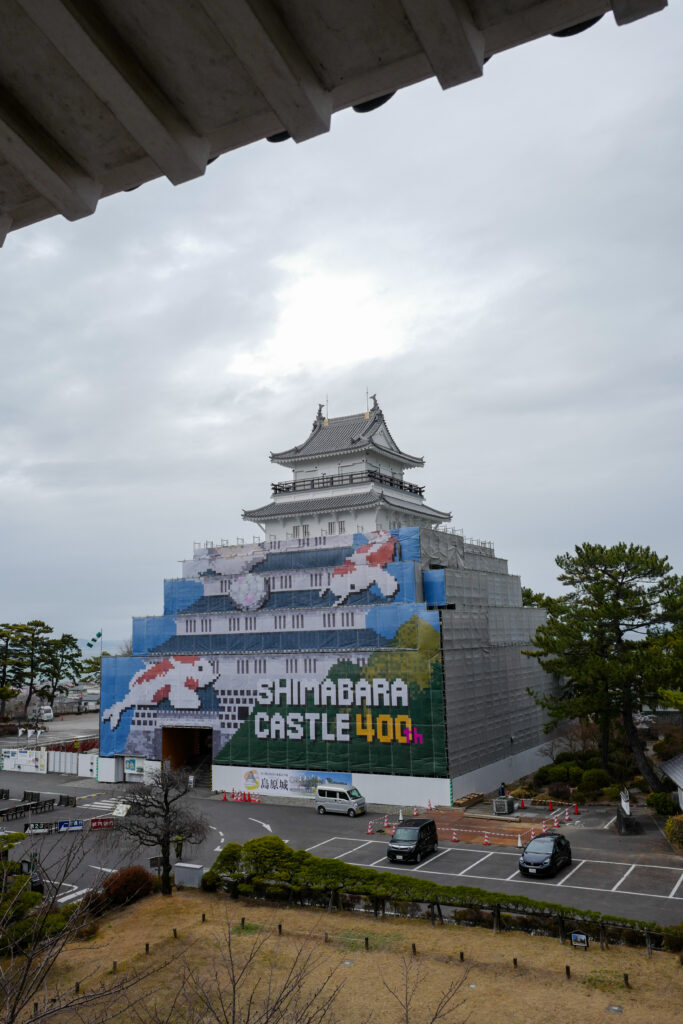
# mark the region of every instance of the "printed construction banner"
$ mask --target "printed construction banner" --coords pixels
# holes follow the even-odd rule
[[[134,657],[103,659],[100,753],[160,761],[171,749],[179,759],[184,749],[207,750],[216,764],[282,770],[304,780],[306,773],[371,773],[447,777],[448,771],[445,739],[443,677],[438,612],[415,600],[419,565],[419,532],[412,528],[337,538],[338,548],[311,548],[270,551],[268,544],[247,546],[242,553],[211,549],[197,555],[187,570],[198,575],[167,586],[165,616],[137,621]],[[194,730],[192,739],[178,730]]]

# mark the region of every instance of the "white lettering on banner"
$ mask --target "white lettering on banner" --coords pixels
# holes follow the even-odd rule
[[[289,739],[295,740],[299,740],[303,738],[303,716],[299,713],[290,713],[287,717],[287,734]]]
[[[257,700],[259,704],[270,705],[273,701],[272,683],[262,680],[258,683]]]
[[[348,706],[365,704],[366,707],[409,707],[408,685],[401,679],[396,679],[390,682],[383,678],[377,678],[371,681],[362,678],[355,683],[349,679],[340,679],[336,682],[328,678],[321,682],[280,679],[276,681],[261,680],[258,685],[257,702],[263,705],[305,706],[310,695],[315,706]]]
[[[255,715],[254,722],[254,728],[256,737],[260,739],[265,739],[269,738],[270,732],[268,722],[269,724],[269,717],[267,713],[263,712],[260,712]]]
[[[341,706],[350,706],[353,702],[353,684],[351,680],[347,678],[338,680],[338,704]]]
[[[350,742],[349,730],[350,728],[350,714],[338,714],[335,721],[336,729],[336,740],[339,742]]]

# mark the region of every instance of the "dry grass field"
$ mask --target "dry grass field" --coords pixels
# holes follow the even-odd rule
[[[184,984],[189,985],[192,971],[203,975],[202,985],[208,992],[214,983],[208,974],[227,946],[225,930],[230,922],[234,957],[240,963],[254,943],[269,937],[254,959],[254,978],[278,979],[298,949],[315,956],[316,964],[306,970],[306,983],[311,987],[333,969],[332,984],[343,983],[332,1009],[323,1019],[355,1023],[428,1022],[439,997],[451,983],[461,984],[453,1003],[462,1003],[447,1020],[475,1024],[588,1024],[608,1020],[622,1008],[621,1019],[636,1024],[683,1024],[683,971],[677,954],[655,953],[649,960],[644,950],[623,947],[575,949],[556,940],[517,933],[494,934],[486,929],[448,925],[432,927],[429,922],[400,919],[379,920],[360,914],[281,908],[184,890],[170,897],[154,896],[103,918],[96,937],[68,945],[49,982],[70,989],[79,980],[84,988],[113,978],[112,965],[116,959],[118,977],[175,958],[169,966],[143,981],[161,1008],[187,972]],[[416,996],[408,1018],[393,995],[404,988],[406,963],[410,972],[409,982],[419,981]],[[627,972],[631,988],[624,987],[623,973]],[[571,967],[571,979],[566,979],[565,964]],[[412,957],[411,944],[416,944],[417,956]],[[247,929],[240,929],[243,915]]]

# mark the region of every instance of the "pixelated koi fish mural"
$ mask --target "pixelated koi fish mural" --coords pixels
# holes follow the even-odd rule
[[[197,710],[202,706],[197,691],[213,684],[219,678],[218,663],[204,657],[178,655],[166,658],[136,673],[131,680],[128,692],[124,698],[105,710],[102,716],[102,721],[109,721],[111,729],[117,728],[124,710],[136,707],[158,705],[167,698],[174,709]]]
[[[330,590],[336,597],[335,606],[344,602],[351,593],[361,592],[376,584],[383,597],[392,597],[398,589],[399,584],[396,578],[386,570],[386,565],[394,559],[397,541],[388,531],[378,531],[370,535],[372,539],[367,543],[359,546],[341,565],[333,569],[329,585],[320,591],[321,598]]]

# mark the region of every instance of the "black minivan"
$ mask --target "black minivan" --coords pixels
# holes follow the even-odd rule
[[[436,824],[433,819],[419,818],[415,818],[402,822],[397,828],[387,847],[387,856],[390,861],[406,861],[413,860],[418,864],[424,856],[435,851],[438,847],[438,836]]]

